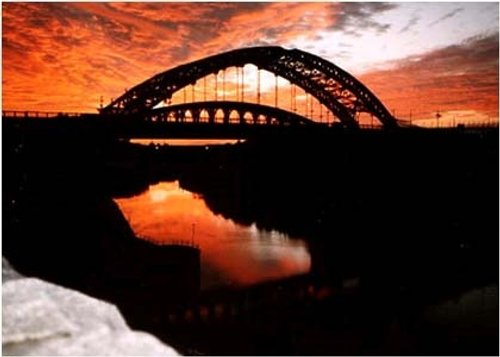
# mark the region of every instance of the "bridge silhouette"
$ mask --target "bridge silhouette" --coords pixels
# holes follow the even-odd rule
[[[137,136],[165,137],[170,135],[221,136],[245,136],[248,132],[276,131],[288,127],[305,129],[325,127],[360,128],[359,116],[365,114],[376,120],[378,128],[396,128],[402,125],[372,92],[352,75],[330,62],[312,54],[296,49],[289,50],[279,47],[251,47],[229,51],[175,67],[152,77],[132,88],[106,106],[99,108],[99,113],[44,113],[3,111],[4,119],[27,118],[34,120],[51,118],[64,120],[71,117],[73,122],[84,121],[126,137]],[[298,87],[311,97],[311,118],[278,106],[278,77],[288,81],[291,89],[290,101],[296,105]],[[257,104],[245,101],[244,68],[247,64],[257,66]],[[260,73],[262,69],[275,75],[274,106],[261,104]],[[312,119],[312,97],[320,104],[320,111],[324,108],[327,119],[324,123]],[[207,76],[215,76],[215,100],[206,101],[206,80]],[[204,84],[204,101],[194,101],[194,85],[202,79]],[[237,100],[226,100],[225,87],[236,86]],[[226,71],[233,68],[237,71],[237,83],[226,81]],[[184,89],[184,103],[171,104],[172,96]],[[185,90],[188,86],[193,88],[192,102],[187,102]],[[222,101],[216,97],[222,86]],[[222,73],[222,82],[217,81]]]
[[[300,87],[315,98],[330,111],[335,118],[346,127],[359,127],[356,116],[362,113],[367,113],[374,117],[385,127],[393,127],[398,126],[398,122],[372,92],[353,76],[332,63],[312,54],[297,49],[289,50],[279,47],[251,47],[226,52],[176,67],[154,76],[131,89],[105,107],[100,110],[101,114],[118,114],[122,115],[146,113],[162,102],[170,100],[174,93],[207,76],[214,75],[231,67],[241,68],[248,64],[254,64],[260,70],[266,70],[289,81],[293,85]],[[244,75],[242,71],[242,94],[244,89]]]
[[[147,137],[154,138],[177,137],[244,137],[267,132],[271,133],[289,130],[321,130],[328,127],[352,129],[392,129],[413,126],[406,121],[396,119],[372,92],[356,78],[334,64],[315,55],[296,49],[287,50],[281,47],[266,47],[243,48],[222,53],[184,64],[155,75],[129,90],[106,106],[98,108],[98,113],[58,113],[18,111],[3,111],[3,119],[29,119],[33,121],[51,119],[65,122],[69,117],[75,126],[104,130],[109,134],[124,137]],[[274,106],[262,103],[260,75],[262,69],[274,75]],[[257,67],[257,83],[256,94],[250,91],[246,88],[244,67],[251,64]],[[288,81],[290,88],[290,107],[286,109],[278,100],[278,78]],[[214,100],[207,100],[207,89],[206,80],[209,76],[215,80]],[[306,114],[297,113],[297,100],[304,101],[304,95],[297,93],[297,87],[305,93]],[[203,81],[203,100],[195,100],[195,85]],[[314,118],[312,97],[319,103],[319,120]],[[234,78],[226,81],[226,71],[236,70],[236,84]],[[173,103],[172,99],[180,93],[185,94],[182,103]],[[187,87],[191,87],[191,101],[187,101]],[[248,100],[251,94],[255,94],[256,104]],[[226,88],[232,86],[232,92],[226,94]],[[366,124],[367,115],[371,124]],[[308,98],[311,98],[308,112]],[[324,121],[323,110],[326,117]]]

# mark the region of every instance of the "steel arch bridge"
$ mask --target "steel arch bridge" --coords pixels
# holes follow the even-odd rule
[[[131,89],[105,107],[101,109],[101,114],[109,115],[120,114],[129,115],[149,112],[162,101],[169,100],[174,93],[189,85],[194,85],[197,80],[230,67],[242,67],[248,64],[253,64],[259,69],[263,69],[286,79],[291,83],[301,88],[314,97],[332,113],[345,127],[359,127],[356,116],[361,113],[367,113],[373,116],[386,128],[397,127],[398,123],[377,97],[365,86],[353,76],[332,63],[312,54],[296,49],[289,50],[277,47],[254,47],[238,49],[204,58],[187,64],[182,65],[158,74]]]

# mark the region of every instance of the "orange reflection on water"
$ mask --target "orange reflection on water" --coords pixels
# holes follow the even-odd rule
[[[129,142],[133,144],[148,145],[152,144],[157,145],[183,146],[201,146],[224,145],[232,145],[238,143],[246,141],[242,139],[139,139],[130,139]]]
[[[261,231],[255,225],[243,226],[210,211],[202,197],[180,188],[179,182],[163,182],[150,186],[147,192],[131,198],[115,200],[127,218],[135,234],[165,241],[180,240],[192,240],[194,231],[194,242],[200,246],[202,254],[202,289],[213,286],[232,284],[239,286],[309,272],[311,264],[305,241],[290,238],[286,235],[275,231]]]

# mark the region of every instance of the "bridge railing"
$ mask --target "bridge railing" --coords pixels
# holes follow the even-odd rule
[[[369,124],[359,124],[360,129],[378,130],[381,130],[385,128],[381,125]]]
[[[59,118],[63,117],[76,118],[80,117],[85,113],[69,112],[60,112],[38,111],[21,111],[7,110],[2,112],[2,117],[17,118],[21,119],[32,118],[38,119],[43,118]]]
[[[467,122],[459,124],[456,124],[455,128],[472,128],[470,129],[479,128],[499,128],[499,123],[500,122],[497,121],[493,122]]]
[[[153,237],[141,235],[137,235],[137,238],[159,246],[185,246],[198,249],[200,248],[199,245],[191,241],[178,239],[170,239],[162,240],[153,238]]]

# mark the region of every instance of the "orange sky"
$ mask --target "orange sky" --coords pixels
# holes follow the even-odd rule
[[[95,112],[102,95],[105,105],[131,87],[160,72],[180,64],[239,47],[262,45],[279,45],[289,48],[300,48],[320,56],[338,65],[357,77],[380,98],[387,108],[403,119],[422,119],[433,118],[437,110],[443,115],[443,119],[490,120],[498,118],[498,4],[492,3],[167,3],[2,3],[2,109]],[[280,106],[290,110],[289,88],[280,81]],[[198,86],[197,100],[202,100]]]

